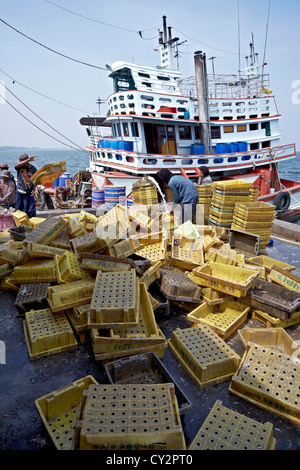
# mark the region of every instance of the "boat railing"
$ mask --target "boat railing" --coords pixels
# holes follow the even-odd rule
[[[248,76],[236,75],[208,74],[208,99],[244,99],[256,97],[263,97],[273,92],[269,88],[270,85],[269,74],[260,74]],[[180,80],[180,88],[183,95],[191,97],[197,97],[196,78],[193,76]]]
[[[167,168],[178,172],[183,168],[187,171],[193,172],[195,168],[204,165],[214,172],[218,172],[237,169],[251,168],[296,157],[296,149],[295,144],[289,144],[281,146],[235,153],[231,153],[203,155],[172,155],[150,154],[113,149],[90,149],[93,161],[101,163],[105,166],[136,172],[155,172],[162,168]]]

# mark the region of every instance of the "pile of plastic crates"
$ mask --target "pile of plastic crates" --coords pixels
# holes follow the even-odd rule
[[[234,211],[233,220],[231,227],[233,229],[252,233],[260,236],[260,248],[264,249],[269,242],[272,229],[272,226],[275,215],[275,208],[272,204],[261,202],[249,202],[247,203],[236,203]]]
[[[228,180],[213,183],[213,191],[209,216],[209,222],[211,225],[231,228],[230,227],[233,219],[235,205],[237,202],[242,203],[246,203],[250,201],[250,188],[252,185],[250,182],[240,179]]]

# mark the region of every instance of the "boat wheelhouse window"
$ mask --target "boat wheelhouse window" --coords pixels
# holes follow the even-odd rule
[[[237,125],[237,132],[246,132],[247,128],[246,125]]]
[[[139,137],[138,124],[136,122],[132,122],[131,125],[131,130],[132,136],[137,137]]]
[[[164,102],[171,102],[173,101],[169,98],[159,98],[159,101]]]
[[[130,136],[129,135],[129,128],[128,123],[124,122],[122,123],[123,131],[123,135],[126,137]]]
[[[169,81],[170,79],[170,77],[164,76],[157,76],[157,79],[160,80]]]
[[[131,90],[136,89],[132,75],[131,70],[127,68],[122,68],[124,69],[119,70],[114,73],[113,80],[114,92],[117,92]]]
[[[154,97],[149,95],[141,95],[141,96],[140,98],[147,101],[153,101],[154,99]]]
[[[121,137],[121,127],[119,122],[118,124],[117,122],[116,127],[117,136]]]
[[[250,150],[255,150],[259,149],[259,144],[257,143],[251,143],[250,146]]]
[[[252,124],[249,124],[249,130],[252,131],[258,130],[258,124],[256,123]]]
[[[138,72],[138,74],[140,77],[149,78],[150,78],[150,75],[146,73],[140,72]]]
[[[166,138],[166,129],[164,125],[160,125],[159,128],[160,139],[161,138]]]
[[[123,95],[119,95],[119,99],[120,101],[124,101],[124,96]]]
[[[223,131],[224,129],[224,133],[233,133],[234,131],[234,126],[224,126]]]
[[[130,100],[134,99],[134,95],[133,94],[129,94],[128,96],[127,94],[127,99]]]
[[[189,126],[179,126],[179,139],[184,140],[191,140],[192,137],[191,132],[191,127]]]
[[[211,126],[211,137],[212,139],[216,139],[221,138],[221,134],[220,127],[218,126]]]
[[[181,105],[186,104],[189,102],[186,100],[182,100],[178,99],[175,101],[181,104]]]
[[[152,84],[148,82],[142,82],[141,84],[149,88],[153,87],[152,86]]]
[[[270,122],[268,121],[266,122],[261,123],[261,129],[265,129],[265,135],[267,136],[271,136],[271,129]]]
[[[114,138],[118,137],[117,136],[116,128],[114,127],[117,125],[113,124],[112,127],[112,133]]]
[[[271,142],[269,141],[264,141],[266,142],[262,142],[262,148],[267,148],[271,146]]]

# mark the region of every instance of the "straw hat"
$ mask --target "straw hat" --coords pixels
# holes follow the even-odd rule
[[[5,178],[9,178],[10,176],[10,172],[7,170],[3,170],[2,174],[2,178],[5,177]]]
[[[3,169],[8,170],[9,167],[8,166],[6,163],[2,163],[4,164],[0,164],[0,169]]]
[[[29,157],[29,155],[25,153],[21,153],[23,154],[20,154],[18,158],[19,160],[19,162],[23,162],[27,160]]]

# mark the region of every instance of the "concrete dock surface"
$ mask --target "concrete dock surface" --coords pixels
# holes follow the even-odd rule
[[[98,383],[109,384],[102,362],[96,360],[89,340],[74,350],[43,357],[36,360],[30,360],[24,336],[23,320],[14,304],[16,291],[1,291],[0,326],[0,339],[5,345],[5,364],[0,364],[0,449],[14,451],[23,450],[56,451],[45,429],[35,406],[35,400],[88,375],[93,376]],[[273,433],[276,440],[276,450],[300,450],[300,427],[268,411],[262,409],[230,393],[228,389],[229,381],[201,389],[185,371],[168,347],[162,361],[169,372],[175,379],[192,404],[192,409],[182,416],[182,424],[187,450],[214,404],[216,400],[221,400],[223,405],[261,423],[271,422],[273,426]],[[296,269],[293,274],[300,276],[300,246],[287,244],[275,239],[273,245],[267,247],[266,254],[275,259],[294,265]],[[169,315],[163,312],[155,314],[158,325],[168,340],[173,331],[177,328],[186,328],[192,326],[186,317],[187,313],[172,307]],[[225,342],[242,357],[244,349],[236,331]],[[285,329],[294,340],[300,340],[300,326],[298,324]],[[241,327],[265,327],[262,323],[249,317]]]

